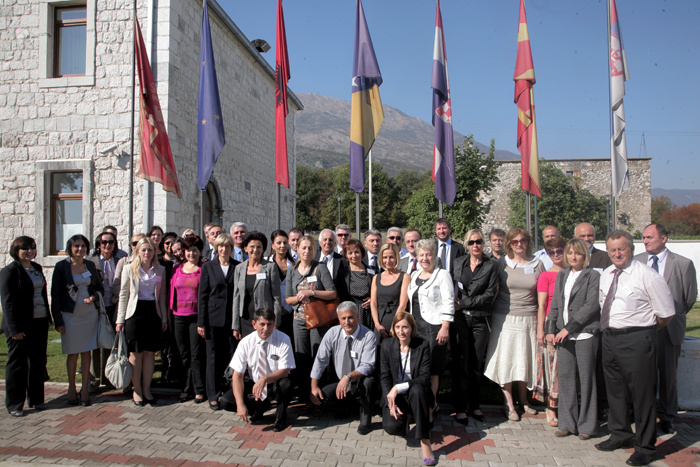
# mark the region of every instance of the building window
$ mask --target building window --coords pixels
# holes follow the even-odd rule
[[[244,189],[249,192],[251,191],[251,183],[250,181],[244,180]]]
[[[51,227],[50,250],[51,254],[65,254],[64,248],[67,240],[73,235],[83,233],[82,213],[83,209],[83,172],[60,172],[51,174],[51,198],[50,211]]]
[[[220,223],[221,221],[221,210],[218,193],[216,186],[211,180],[207,186],[207,188],[203,194],[204,212],[204,224],[213,222]]]
[[[54,77],[85,75],[86,67],[86,54],[87,10],[86,6],[55,8],[54,35]]]

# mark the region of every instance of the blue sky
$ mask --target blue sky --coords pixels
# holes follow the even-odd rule
[[[639,157],[643,131],[648,156],[652,157],[652,188],[700,189],[700,149],[700,113],[696,110],[700,97],[700,0],[616,0],[631,78],[626,84],[626,106],[628,157]],[[606,0],[525,0],[537,83],[535,91],[540,156],[546,158],[609,158],[609,113],[607,71]],[[495,137],[497,147],[517,153],[516,136],[517,111],[513,99],[519,0],[441,0],[455,129],[464,134],[474,133],[476,140],[486,144]],[[435,2],[430,0],[363,0],[364,9],[384,81],[380,89],[383,103],[430,122],[431,106],[430,84],[435,23]],[[285,0],[284,5],[291,73],[290,88],[296,92],[310,92],[350,100],[355,13],[355,0]],[[263,56],[273,65],[275,57],[275,26],[276,0],[217,0],[249,39],[265,38],[273,48]]]

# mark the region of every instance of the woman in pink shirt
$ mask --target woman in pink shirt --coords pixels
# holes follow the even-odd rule
[[[558,237],[545,242],[545,249],[553,264],[551,268],[539,275],[537,287],[539,307],[538,312],[538,325],[537,338],[538,344],[536,381],[533,390],[533,398],[546,403],[546,414],[548,425],[556,427],[558,423],[556,410],[558,406],[558,376],[556,358],[556,347],[552,344],[545,342],[545,334],[544,325],[546,317],[549,313],[551,303],[555,288],[555,283],[558,272],[564,268],[564,249],[567,243],[563,238]]]
[[[180,354],[183,367],[183,381],[181,381],[182,391],[178,401],[182,403],[194,398],[197,404],[206,400],[204,379],[205,373],[205,350],[204,339],[198,334],[198,294],[201,275],[201,253],[203,246],[203,241],[197,236],[192,236],[182,239],[182,247],[186,261],[174,267],[170,285],[170,306],[172,310],[174,319],[173,325],[175,338]]]

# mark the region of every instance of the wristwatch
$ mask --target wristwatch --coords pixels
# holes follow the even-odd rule
[[[352,378],[350,373],[348,373],[343,376],[345,377],[350,381],[352,381]]]
[[[313,296],[317,295],[315,294],[315,290],[312,290],[312,296]]]

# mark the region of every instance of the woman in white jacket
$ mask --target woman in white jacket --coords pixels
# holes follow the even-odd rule
[[[144,237],[136,244],[132,262],[123,269],[119,299],[116,332],[125,331],[130,354],[129,359],[132,368],[133,398],[134,404],[141,407],[148,403],[152,405],[156,402],[151,393],[150,387],[155,365],[155,352],[161,349],[159,334],[167,329],[167,292],[165,284],[165,268],[155,260],[155,246],[150,238]]]
[[[449,324],[454,321],[454,286],[450,275],[445,269],[440,269],[435,267],[436,253],[436,245],[434,241],[424,239],[417,242],[417,257],[422,269],[413,272],[408,290],[408,294],[411,312],[417,324],[418,335],[429,343],[431,352],[431,387],[435,398],[439,387],[439,379],[443,372],[447,358],[447,344],[449,340]],[[433,414],[439,410],[437,401],[433,409]]]

